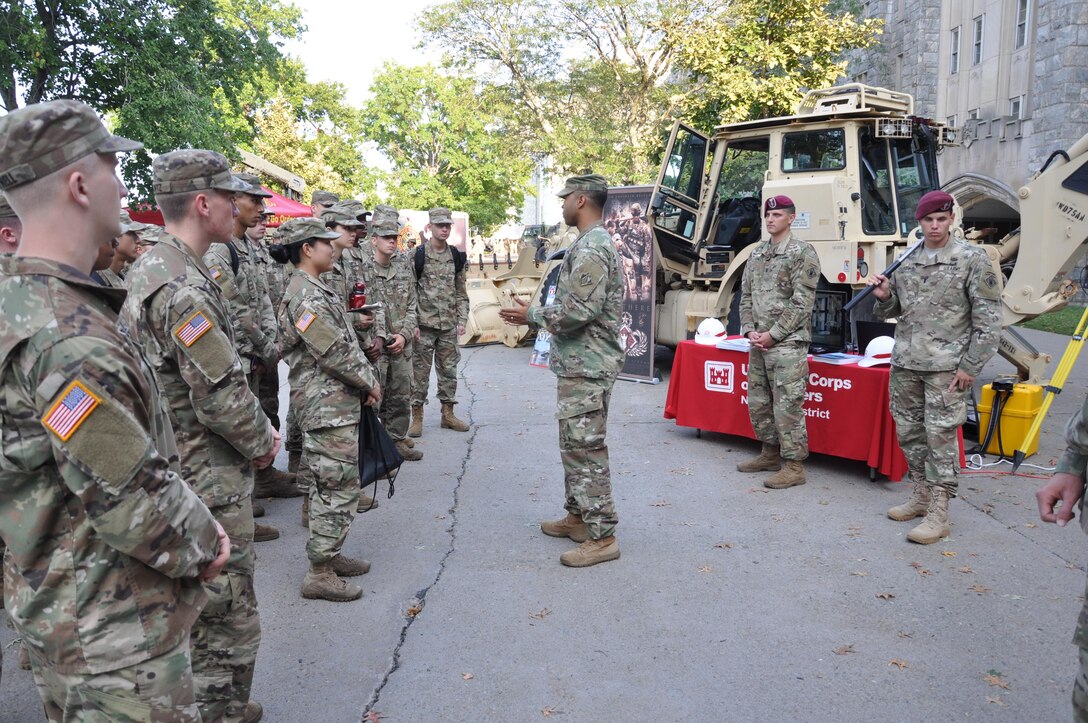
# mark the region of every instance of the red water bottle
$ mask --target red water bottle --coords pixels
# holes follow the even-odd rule
[[[352,291],[349,296],[348,304],[348,308],[352,310],[359,309],[366,305],[366,286],[364,282],[360,281],[355,283]]]

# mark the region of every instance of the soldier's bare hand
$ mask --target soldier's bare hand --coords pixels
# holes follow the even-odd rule
[[[752,345],[762,350],[767,350],[774,346],[775,341],[769,332],[756,332],[754,331],[749,333],[748,337]]]
[[[402,353],[406,344],[406,340],[404,336],[398,333],[399,334],[394,335],[393,340],[385,346],[387,352],[393,355],[397,355]]]
[[[873,287],[872,295],[879,300],[887,300],[891,295],[889,279],[885,275],[877,273],[870,277],[867,281],[867,285]]]
[[[503,321],[509,325],[519,326],[528,324],[527,317],[529,304],[514,296],[513,300],[517,305],[513,307],[500,309],[499,314]]]
[[[254,466],[258,469],[262,469],[266,468],[272,464],[280,448],[282,438],[280,433],[273,428],[271,428],[273,443],[270,451],[263,455],[252,460]]]
[[[367,393],[364,402],[364,406],[377,407],[379,406],[382,398],[382,391],[379,384],[375,384]]]
[[[1036,496],[1041,520],[1045,522],[1056,522],[1058,526],[1063,527],[1074,517],[1074,508],[1084,494],[1085,482],[1077,475],[1071,473],[1061,472],[1054,475],[1046,485],[1037,491]],[[1055,514],[1055,507],[1060,502],[1060,508]]]
[[[414,331],[413,336],[414,334],[414,340],[418,342],[420,338],[420,329],[417,327]]]
[[[947,390],[950,392],[957,390],[963,391],[970,388],[975,381],[975,377],[961,370],[957,370],[955,375]]]
[[[218,521],[215,522],[217,533],[218,552],[215,558],[205,567],[200,576],[201,582],[209,582],[219,575],[224,568],[230,556],[231,548],[229,537]]]
[[[358,312],[359,320],[357,325],[359,328],[364,330],[369,329],[374,325],[375,316],[373,312]]]
[[[466,328],[464,324],[459,324],[457,327],[457,333],[458,337],[463,336],[465,332],[465,328]]]

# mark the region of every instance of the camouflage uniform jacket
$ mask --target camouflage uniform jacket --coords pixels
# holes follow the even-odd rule
[[[249,250],[249,241],[233,239],[230,243],[238,255],[238,272],[233,271],[230,251],[226,244],[213,243],[203,259],[212,277],[219,285],[227,302],[238,353],[242,359],[244,371],[248,374],[251,360],[256,358],[271,364],[276,360],[275,335],[269,337],[262,316],[261,285],[257,279],[257,270]]]
[[[355,257],[349,257],[346,250],[331,270],[321,275],[321,281],[336,293],[346,310],[349,297],[357,281],[364,281],[362,263]],[[356,333],[360,345],[364,350],[369,349],[376,337],[385,338],[387,333],[384,308],[374,309],[374,319],[369,328],[362,327],[362,315],[354,313],[348,315]],[[372,302],[368,293],[368,302]]]
[[[249,497],[254,477],[249,460],[267,453],[273,445],[271,424],[251,391],[237,354],[229,314],[220,289],[202,260],[177,238],[165,232],[156,247],[144,254],[129,276],[129,292],[121,320],[152,366],[169,407],[181,460],[182,473],[211,509]]]
[[[776,343],[793,342],[809,343],[811,339],[811,318],[815,300],[815,292],[821,275],[819,257],[811,245],[791,234],[788,239],[776,245],[768,239],[756,246],[747,263],[742,276],[740,308],[741,334],[746,335],[753,331],[761,332],[768,331]]]
[[[891,296],[885,301],[875,303],[875,315],[881,319],[897,317],[896,336],[891,362],[895,366],[920,371],[945,371],[959,369],[975,377],[996,351],[1000,336],[1002,319],[1000,305],[1002,282],[984,251],[961,240],[951,239],[931,261],[923,247],[904,262],[890,279]]]
[[[386,338],[400,333],[406,341],[404,355],[410,355],[418,320],[416,286],[413,267],[408,259],[402,255],[398,254],[393,256],[388,266],[379,265],[373,255],[366,257],[362,265],[363,276],[368,286],[368,303],[382,302],[385,314]]]
[[[284,337],[284,359],[290,368],[291,404],[298,409],[300,428],[310,430],[356,424],[360,421],[362,396],[377,383],[377,375],[360,348],[348,313],[336,292],[304,271],[297,268],[288,280],[288,287],[279,311],[279,317]]]
[[[1067,448],[1058,463],[1056,472],[1072,473],[1084,480],[1088,469],[1088,396],[1086,396],[1081,410],[1072,416],[1066,427],[1066,434]]]
[[[293,267],[286,264],[281,264],[271,259],[267,245],[263,249],[263,255],[268,261],[268,265],[264,267],[265,275],[265,284],[268,290],[273,316],[278,309],[283,296],[290,271]]]
[[[6,607],[23,639],[57,674],[93,676],[159,656],[185,640],[206,599],[197,575],[215,556],[218,538],[211,513],[156,448],[171,432],[160,405],[151,372],[132,345],[115,328],[125,292],[102,288],[72,268],[40,259],[14,259],[0,282],[0,536],[8,545],[4,567]]]
[[[125,288],[125,283],[123,278],[108,268],[96,272],[104,285],[114,289]]]
[[[282,265],[272,259],[265,245],[246,239],[250,257],[256,271],[254,277],[255,285],[257,289],[260,308],[260,325],[265,336],[271,338],[274,344],[278,341],[279,329],[275,311],[278,306],[278,299],[275,306],[272,301],[272,290],[269,280],[269,266],[279,267]]]
[[[420,326],[440,330],[450,330],[466,324],[469,310],[469,301],[466,288],[466,268],[455,274],[453,254],[449,246],[445,251],[436,251],[430,243],[425,243],[425,261],[421,275],[417,282],[418,312],[418,322]],[[408,256],[408,260],[414,265],[414,254]]]
[[[624,355],[620,341],[620,322],[622,311],[624,282],[621,261],[610,238],[601,224],[597,223],[580,235],[567,250],[558,279],[554,305],[529,308],[528,320],[531,325],[545,329],[552,333],[549,366],[557,376],[570,377],[603,378],[617,375],[623,366]]]

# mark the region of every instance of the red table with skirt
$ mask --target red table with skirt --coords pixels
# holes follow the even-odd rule
[[[810,356],[808,386],[805,404],[810,451],[865,462],[869,467],[895,481],[901,480],[907,471],[907,462],[898,444],[894,422],[889,411],[889,366],[860,367],[856,364],[835,365],[813,360]],[[748,354],[684,341],[676,349],[666,402],[665,419],[675,419],[678,425],[755,439],[747,404],[747,376]],[[960,434],[961,467],[963,467],[962,430]]]

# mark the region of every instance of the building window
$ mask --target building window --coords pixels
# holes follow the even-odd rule
[[[1029,0],[1018,0],[1015,31],[1014,48],[1021,48],[1026,44],[1029,9]]]
[[[1009,116],[1013,119],[1019,120],[1023,119],[1024,96],[1023,95],[1011,98],[1010,97],[1009,110]]]
[[[864,84],[868,83],[868,71],[863,71],[854,76],[854,82]]]
[[[959,70],[960,46],[960,40],[961,28],[958,26],[951,30],[951,44],[950,67],[950,74],[956,74]]]
[[[950,128],[958,128],[958,115],[954,114],[946,117],[946,126]]]
[[[973,21],[972,65],[977,65],[981,63],[982,59],[984,20],[984,16],[978,16]]]
[[[968,110],[967,116],[968,120],[975,120],[979,119],[979,110],[980,109],[977,108]]]

